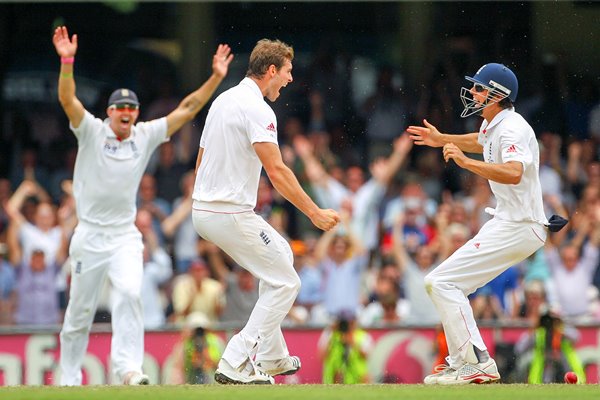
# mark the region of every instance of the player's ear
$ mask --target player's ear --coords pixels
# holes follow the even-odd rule
[[[276,75],[277,73],[277,69],[275,65],[273,64],[271,64],[268,69],[269,75],[272,77]]]

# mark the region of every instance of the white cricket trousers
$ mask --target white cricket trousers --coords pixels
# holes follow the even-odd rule
[[[246,325],[240,332],[232,337],[224,352],[223,357],[232,367],[237,368],[247,359],[265,360],[274,360],[285,358],[289,353],[280,326],[295,300],[300,288],[300,280],[293,266],[293,256],[290,246],[282,236],[262,218],[253,212],[247,212],[230,214],[202,211],[194,209],[192,213],[194,227],[200,236],[221,248],[237,263],[259,279],[259,297]]]
[[[454,368],[461,367],[465,363],[469,343],[481,350],[487,350],[476,324],[470,304],[467,296],[486,284],[507,269],[523,260],[543,246],[547,237],[547,227],[535,222],[511,222],[493,218],[484,225],[476,235],[425,277],[425,287],[440,315],[448,345],[450,366]]]
[[[144,334],[141,302],[140,297],[143,272],[143,246],[141,234],[133,224],[120,227],[101,227],[80,221],[72,238],[70,246],[71,280],[70,297],[60,337],[61,347],[60,351],[61,385],[82,385],[82,364],[88,344],[89,333],[97,306],[99,295],[107,276],[112,286],[111,292],[112,308],[111,313],[112,327],[111,356],[112,371],[121,382],[127,372],[141,372],[144,352]]]

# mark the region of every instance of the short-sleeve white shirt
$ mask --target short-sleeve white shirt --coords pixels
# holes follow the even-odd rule
[[[502,184],[490,180],[489,183],[498,203],[495,210],[495,217],[509,221],[535,221],[546,225],[547,221],[544,212],[541,186],[539,176],[539,147],[533,130],[523,117],[512,109],[505,109],[496,115],[489,124],[485,119],[479,131],[478,141],[483,147],[484,162],[495,164],[501,164],[511,161],[518,161],[522,163],[524,171],[519,184]]]
[[[23,254],[22,259],[28,262],[34,250],[42,250],[45,255],[45,260],[48,265],[53,264],[56,259],[56,255],[61,244],[61,227],[54,227],[46,231],[42,231],[36,226],[26,221],[21,227],[19,234],[19,238],[21,245]]]
[[[262,163],[253,148],[253,144],[259,142],[268,142],[277,144],[277,123],[275,114],[264,98],[257,84],[251,78],[244,78],[238,85],[226,91],[217,97],[210,108],[200,142],[200,147],[204,149],[194,188],[193,199],[197,201],[194,206],[211,211],[234,212],[253,210],[256,206],[258,186],[262,167]]]
[[[146,122],[141,122],[132,127],[130,136],[126,140],[119,141],[109,125],[109,120],[102,121],[86,111],[83,120],[77,128],[70,126],[78,141],[78,151],[74,171],[73,188],[78,218],[82,221],[102,226],[119,226],[134,223],[136,211],[136,197],[140,181],[152,153],[159,145],[168,140],[166,117]]]

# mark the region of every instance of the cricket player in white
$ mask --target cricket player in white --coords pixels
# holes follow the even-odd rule
[[[202,135],[196,167],[197,171],[192,215],[195,228],[201,236],[217,245],[239,264],[260,280],[259,298],[245,327],[229,341],[215,374],[216,381],[225,384],[273,384],[272,375],[294,374],[301,366],[299,357],[290,356],[279,325],[289,311],[299,291],[300,281],[293,267],[293,256],[290,246],[278,232],[254,212],[260,175],[263,166],[276,190],[311,219],[314,225],[328,231],[340,221],[336,211],[320,209],[302,189],[292,171],[283,163],[277,140],[277,123],[275,114],[263,97],[273,102],[278,98],[281,88],[292,82],[293,49],[281,41],[260,40],[251,53],[246,77],[236,86],[219,95],[211,105]]]
[[[504,65],[492,63],[482,66],[474,76],[464,78],[473,83],[472,89],[462,88],[461,96],[465,109],[460,116],[465,117],[476,113],[485,118],[478,132],[460,135],[443,134],[425,120],[423,127],[411,126],[407,129],[416,144],[443,148],[443,155],[446,162],[452,159],[459,166],[488,179],[492,190],[497,200],[497,208],[488,210],[494,216],[473,238],[425,277],[426,289],[440,314],[448,345],[448,366],[439,366],[437,373],[427,376],[423,382],[427,384],[459,384],[492,382],[500,379],[496,363],[489,355],[476,324],[467,296],[497,276],[509,267],[518,263],[544,245],[548,232],[546,226],[548,222],[544,214],[539,176],[539,149],[533,129],[513,107],[518,91],[518,81],[513,72]],[[463,152],[482,153],[484,161],[468,158]]]
[[[226,74],[233,56],[228,45],[219,45],[212,62],[212,75],[199,89],[189,95],[166,117],[134,125],[139,115],[139,102],[135,93],[126,89],[117,89],[110,97],[107,110],[108,118],[104,121],[91,115],[75,95],[75,82],[73,76],[74,57],[77,51],[77,34],[69,38],[66,27],[57,27],[52,39],[61,62],[58,90],[58,97],[78,141],[78,152],[75,165],[73,186],[78,222],[70,244],[71,280],[70,298],[60,336],[61,346],[60,357],[61,385],[79,385],[83,382],[81,368],[102,284],[108,275],[113,288],[111,362],[114,375],[123,383],[132,385],[149,384],[149,379],[142,371],[144,348],[144,336],[140,295],[143,271],[143,247],[141,234],[134,225],[136,213],[135,201],[141,178],[153,151],[195,116],[210,98]]]

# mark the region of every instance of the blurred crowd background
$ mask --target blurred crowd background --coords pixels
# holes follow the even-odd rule
[[[446,133],[477,132],[481,118],[460,119],[459,91],[465,79],[486,62],[504,62],[516,72],[520,85],[516,108],[535,128],[541,148],[540,172],[547,216],[557,212],[571,219],[565,230],[552,235],[544,248],[470,296],[479,320],[536,325],[547,312],[576,324],[600,322],[600,256],[600,107],[599,54],[593,48],[599,33],[600,6],[592,2],[483,3],[144,3],[128,2],[85,3],[0,4],[0,264],[0,326],[58,326],[68,301],[70,266],[67,249],[76,218],[70,187],[77,146],[55,96],[59,62],[50,42],[53,26],[63,24],[80,37],[75,69],[78,94],[88,111],[103,119],[108,95],[115,87],[130,87],[141,97],[141,121],[164,116],[209,73],[211,55],[218,42],[229,43],[237,57],[219,91],[227,89],[243,78],[250,49],[261,37],[278,38],[296,47],[292,82],[273,106],[277,114],[279,142],[284,159],[320,206],[339,209],[344,221],[337,230],[323,234],[274,190],[265,176],[261,181],[256,211],[290,240],[303,287],[285,323],[289,326],[325,326],[341,319],[366,327],[437,324],[440,320],[423,287],[423,276],[470,239],[490,217],[484,210],[495,203],[487,182],[444,161],[439,149],[416,147],[403,133],[407,126],[426,119]],[[202,315],[213,326],[243,326],[258,296],[257,281],[212,244],[199,238],[191,225],[191,201],[195,159],[207,108],[156,152],[139,187],[137,225],[145,240],[144,316],[147,329],[158,329]],[[110,289],[107,285],[94,321],[110,322]]]

